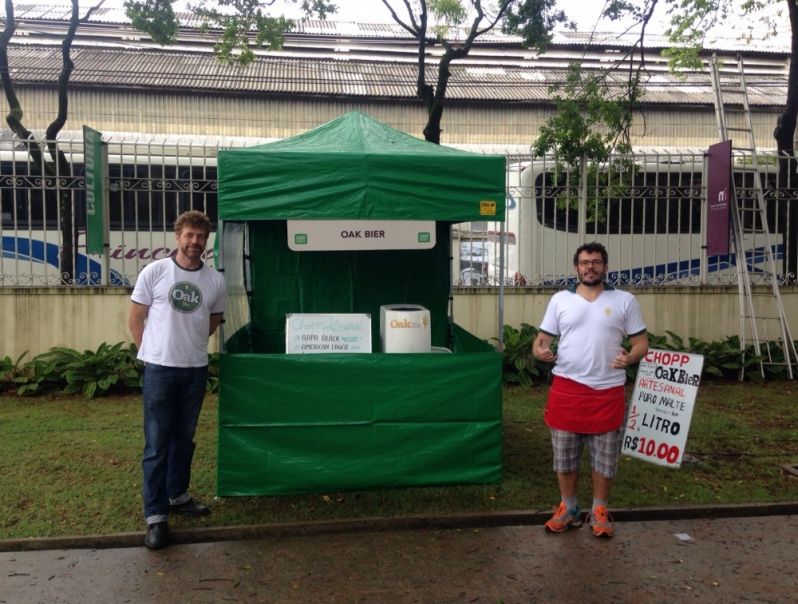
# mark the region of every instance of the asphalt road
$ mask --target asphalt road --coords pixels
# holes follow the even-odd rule
[[[631,603],[728,602],[798,602],[798,515],[773,515],[750,517],[685,518],[669,520],[635,520],[616,522],[616,537],[611,540],[595,539],[587,527],[559,535],[548,535],[539,524],[486,523],[458,528],[424,528],[421,523],[404,527],[383,525],[369,531],[359,524],[349,531],[270,531],[257,538],[203,541],[200,535],[176,535],[177,543],[154,553],[139,545],[144,534],[130,534],[115,542],[129,546],[91,548],[92,541],[71,543],[75,549],[40,549],[53,541],[22,544],[0,553],[0,603],[76,603],[289,602],[440,603],[627,602]]]

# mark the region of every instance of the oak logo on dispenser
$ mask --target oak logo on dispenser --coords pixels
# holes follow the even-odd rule
[[[178,282],[171,287],[169,294],[169,300],[170,304],[175,311],[182,313],[191,313],[197,310],[200,306],[202,302],[202,294],[200,289],[194,284],[190,282]]]
[[[426,329],[428,325],[428,317],[423,317],[421,322],[409,320],[408,318],[396,319],[391,320],[390,325],[391,328],[397,328],[401,329],[403,328],[416,329],[421,328]]]

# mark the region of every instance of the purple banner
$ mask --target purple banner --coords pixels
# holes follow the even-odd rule
[[[732,143],[730,140],[711,145],[708,152],[708,194],[707,233],[706,242],[708,255],[727,255],[729,251],[729,243],[731,180],[731,155]]]

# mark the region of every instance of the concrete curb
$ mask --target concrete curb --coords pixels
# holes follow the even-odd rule
[[[552,512],[532,510],[427,516],[375,517],[356,519],[275,524],[193,528],[173,530],[170,536],[170,544],[182,544],[252,539],[350,533],[445,529],[472,529],[492,527],[544,524]],[[663,520],[678,520],[787,515],[798,515],[798,502],[709,506],[688,506],[665,508],[625,508],[611,509],[613,520],[620,522],[641,522]],[[0,540],[0,552],[143,547],[143,531],[111,534]]]

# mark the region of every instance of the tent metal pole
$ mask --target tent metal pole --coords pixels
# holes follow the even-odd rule
[[[214,254],[214,264],[216,269],[224,274],[224,268],[223,251],[224,239],[223,235],[224,227],[224,223],[220,218],[217,223],[217,229]],[[226,352],[225,345],[224,320],[219,325],[218,330],[219,352],[222,353]]]
[[[498,334],[499,350],[503,352],[504,348],[503,334],[504,314],[504,293],[505,275],[504,277],[505,253],[504,243],[505,239],[505,221],[500,222],[499,241],[499,274],[498,317]]]
[[[454,284],[453,261],[454,254],[453,247],[454,240],[453,233],[454,231],[452,223],[449,223],[449,246],[450,250],[449,255],[449,273],[450,277],[449,282],[448,318],[448,340],[447,344],[454,350],[453,343],[453,322],[454,324],[453,307]],[[458,241],[458,254],[459,252],[459,239]]]

